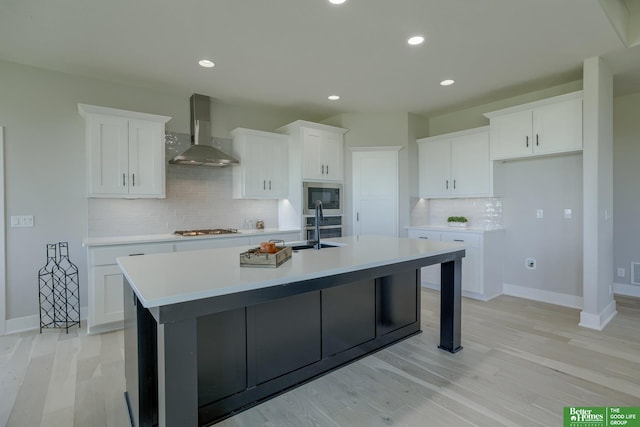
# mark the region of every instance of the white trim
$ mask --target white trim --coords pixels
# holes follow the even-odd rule
[[[588,313],[583,310],[580,314],[580,319],[579,326],[600,331],[610,322],[617,313],[616,308],[616,303],[613,299],[607,307],[598,314]]]
[[[324,130],[332,132],[338,132],[342,134],[348,133],[349,129],[319,123],[311,122],[303,120],[298,120],[291,123],[285,125],[275,130],[275,132],[282,133],[288,133],[294,129],[298,130],[298,129],[303,127],[308,128],[319,130]]]
[[[84,118],[92,114],[97,114],[115,116],[133,119],[145,120],[154,122],[167,123],[172,117],[124,110],[111,108],[78,103],[78,113]]]
[[[486,296],[483,294],[478,293],[469,291],[462,289],[462,296],[464,297],[486,302],[499,296],[503,294],[497,293],[494,295]],[[434,290],[438,291],[442,290],[440,284],[436,284],[425,281],[421,281],[421,286],[425,288]]]
[[[23,332],[37,330],[39,329],[39,315],[32,315],[18,318],[8,319],[6,322],[6,334],[10,334]],[[81,314],[80,318],[86,328],[87,311],[87,307],[81,307]]]
[[[347,147],[349,151],[354,152],[360,152],[381,151],[399,151],[403,149],[405,147],[401,146],[368,146],[364,147]]]
[[[583,298],[578,296],[537,289],[521,286],[504,283],[503,286],[503,294],[522,298],[534,300],[557,305],[573,308],[580,309],[583,307]]]
[[[618,283],[613,283],[613,290],[614,294],[628,296],[636,297],[640,297],[640,286]]]
[[[4,174],[4,128],[0,125],[0,220],[2,225],[0,228],[0,335],[4,334],[6,330],[6,263],[5,250],[6,252],[5,233],[6,224],[5,217],[5,197]]]
[[[487,126],[483,126],[449,133],[440,134],[422,138],[416,140],[417,144],[422,144],[444,139],[449,139],[462,136],[471,135],[483,132],[489,132],[490,128],[487,124]]]
[[[543,106],[575,99],[583,99],[583,90],[578,91],[572,92],[548,98],[519,105],[498,110],[485,113],[483,115],[489,119],[507,114],[523,111]]]

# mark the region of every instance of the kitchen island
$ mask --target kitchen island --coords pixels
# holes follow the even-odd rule
[[[117,258],[125,277],[125,370],[128,405],[133,426],[194,426],[209,425],[391,344],[420,332],[420,268],[431,264],[442,264],[440,348],[453,353],[460,350],[461,261],[465,251],[459,244],[376,236],[331,238],[339,247],[294,252],[292,259],[277,268],[249,268],[239,266],[239,253],[249,248],[231,248]]]

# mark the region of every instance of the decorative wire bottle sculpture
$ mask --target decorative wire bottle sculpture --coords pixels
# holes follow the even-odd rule
[[[38,272],[39,289],[40,321],[40,333],[45,328],[65,328],[67,333],[70,326],[80,325],[79,290],[78,268],[69,259],[67,242],[60,242],[56,244],[47,244],[47,262]]]

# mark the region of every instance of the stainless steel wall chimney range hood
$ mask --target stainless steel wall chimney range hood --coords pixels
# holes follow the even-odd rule
[[[198,166],[222,167],[235,164],[240,164],[238,160],[218,149],[210,145],[211,139],[210,108],[210,97],[198,94],[193,94],[190,99],[191,121],[191,147],[181,154],[176,156],[168,162],[171,164]]]

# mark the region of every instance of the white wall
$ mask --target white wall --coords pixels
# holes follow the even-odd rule
[[[614,100],[614,124],[613,193],[614,205],[613,209],[614,221],[614,282],[622,284],[630,285],[631,262],[640,262],[640,122],[638,113],[640,109],[640,93],[619,97]],[[625,277],[617,277],[617,268],[625,268]],[[635,286],[636,295],[640,295],[640,286]]]
[[[500,182],[496,183],[502,189],[503,203],[503,221],[505,228],[505,263],[504,280],[515,293],[522,287],[532,289],[534,295],[539,291],[548,297],[544,292],[552,292],[551,300],[558,294],[558,302],[567,301],[578,305],[582,292],[582,169],[580,155],[513,161],[501,164]],[[582,89],[582,80],[466,109],[429,118],[430,136],[462,130],[490,124],[483,113],[526,103]],[[538,261],[536,270],[525,269],[525,260],[529,256]],[[561,216],[564,208],[572,208],[573,219],[565,222]],[[535,210],[542,207],[546,214],[543,221],[535,221]],[[438,201],[438,209],[445,210],[447,201]],[[458,201],[450,200],[451,209],[455,208]],[[562,241],[557,242],[557,236],[563,236]],[[427,203],[422,205],[424,210],[429,207]]]
[[[505,228],[504,283],[514,286],[532,288],[564,295],[582,297],[582,154],[573,154],[561,156],[505,162],[503,166],[504,178],[503,219]],[[525,267],[525,258],[535,258],[537,266],[534,270]],[[564,219],[564,209],[572,209],[572,219]],[[535,212],[539,209],[543,209],[543,218],[538,219]]]
[[[35,215],[35,227],[28,228],[7,228],[7,319],[14,319],[38,315],[37,271],[45,262],[45,244],[68,240],[71,260],[79,266],[81,306],[86,306],[86,254],[80,243],[87,234],[87,200],[85,196],[85,176],[84,121],[77,112],[77,103],[83,103],[169,116],[173,118],[167,124],[167,130],[182,133],[189,133],[189,94],[162,93],[38,69],[0,60],[0,125],[5,127],[6,216],[8,220],[11,215]],[[212,112],[214,136],[229,138],[228,131],[238,126],[270,130],[297,119],[314,120],[318,117],[306,117],[290,111],[252,109],[219,105],[214,101]]]

